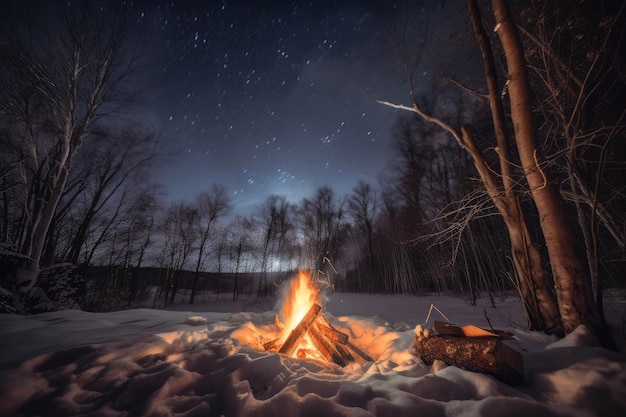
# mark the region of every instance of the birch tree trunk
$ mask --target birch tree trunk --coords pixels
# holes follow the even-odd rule
[[[486,181],[485,176],[493,176],[487,166],[479,170],[483,179],[483,183],[487,185],[487,190],[503,218],[510,238],[512,258],[518,280],[518,290],[526,311],[531,329],[558,332],[562,331],[556,299],[548,286],[548,278],[542,262],[541,255],[531,239],[527,224],[518,202],[518,192],[512,170],[512,164],[509,150],[505,116],[492,49],[488,36],[482,25],[477,0],[469,0],[469,11],[472,24],[482,55],[488,89],[488,96],[498,149],[499,165],[503,190],[499,192],[495,185],[489,186],[490,182],[495,183],[495,177]],[[468,132],[464,131],[464,137],[471,154],[478,153],[477,147]],[[485,158],[480,155],[483,162]]]
[[[9,104],[10,108],[20,108],[23,113],[12,116],[24,119],[27,128],[35,133],[30,144],[34,167],[42,167],[33,178],[24,177],[25,185],[36,193],[27,197],[32,199],[34,208],[24,207],[29,224],[22,246],[23,253],[34,259],[34,268],[25,275],[26,292],[36,285],[37,269],[41,261],[54,217],[65,190],[72,161],[84,141],[90,134],[96,121],[105,116],[113,113],[123,101],[131,96],[121,93],[122,85],[138,67],[137,60],[141,52],[139,44],[131,46],[128,40],[124,6],[105,10],[92,8],[97,6],[88,2],[64,5],[58,22],[49,25],[39,21],[17,22],[27,25],[25,30],[15,30],[11,32],[12,40],[5,52],[9,58],[22,65],[8,67],[16,91],[28,90],[39,105],[33,108],[38,119],[47,126],[47,132],[36,130],[28,113],[31,109],[20,105],[19,100]]]
[[[541,255],[532,240],[515,195],[506,196],[497,186],[496,178],[476,144],[472,134],[468,127],[462,127],[462,139],[465,147],[474,160],[477,170],[486,190],[502,217],[506,225],[511,246],[511,253],[513,264],[518,281],[517,283],[518,291],[526,312],[530,329],[559,333],[562,331],[557,304],[547,285],[548,280],[544,270]]]
[[[513,123],[516,143],[525,176],[539,215],[540,226],[544,236],[549,257],[561,319],[565,332],[572,332],[579,324],[585,324],[594,329],[599,328],[599,315],[593,299],[593,294],[587,268],[576,249],[575,236],[567,220],[563,202],[558,190],[548,177],[546,170],[541,168],[541,158],[533,120],[531,90],[523,48],[507,4],[505,0],[491,0],[496,21],[496,31],[504,49],[508,73],[508,92],[510,99],[511,118]]]

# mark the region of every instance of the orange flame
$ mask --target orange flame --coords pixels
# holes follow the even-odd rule
[[[286,340],[290,333],[301,321],[314,303],[321,304],[319,293],[319,289],[311,277],[310,273],[306,272],[300,270],[295,278],[291,282],[287,293],[283,302],[281,313],[284,326],[282,338],[282,343]]]

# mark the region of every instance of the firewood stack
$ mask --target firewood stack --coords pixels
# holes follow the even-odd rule
[[[291,332],[283,344],[278,346],[279,338],[264,344],[265,351],[277,352],[291,357],[304,336],[308,335],[311,341],[324,359],[329,362],[332,362],[342,367],[355,360],[355,355],[360,357],[367,361],[373,361],[373,359],[359,348],[350,343],[348,335],[334,328],[331,324],[321,312],[321,306],[315,302],[300,322]],[[308,353],[303,349],[299,349],[296,353],[297,357],[304,358],[308,358]],[[276,319],[277,325],[281,327],[280,322]]]

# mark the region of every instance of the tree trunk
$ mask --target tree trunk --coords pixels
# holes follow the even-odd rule
[[[532,243],[528,229],[522,213],[514,195],[506,196],[499,190],[493,172],[488,166],[482,153],[476,144],[471,131],[468,127],[462,127],[462,141],[463,145],[473,158],[475,165],[488,194],[501,215],[507,228],[511,246],[511,253],[516,275],[518,279],[518,291],[523,303],[531,329],[558,333],[562,330],[556,300],[548,286],[548,282],[539,251],[536,246]]]
[[[543,267],[543,263],[538,248],[532,243],[527,226],[524,221],[509,222],[505,220],[511,244],[511,253],[513,262],[518,279],[518,289],[528,317],[530,329],[545,331],[549,333],[562,333],[562,328],[556,298],[547,285],[549,280]]]
[[[503,193],[498,195],[492,189],[492,199],[502,199],[502,205],[496,204],[505,222],[510,240],[512,258],[518,280],[518,290],[527,314],[530,329],[559,333],[562,331],[556,298],[548,285],[548,280],[539,251],[531,240],[525,218],[520,208],[517,198],[516,182],[513,175],[506,128],[506,119],[500,91],[494,57],[489,38],[483,27],[477,0],[469,0],[469,12],[474,32],[481,50],[488,89],[488,96],[497,144]],[[467,135],[463,135],[467,141]]]
[[[541,169],[538,145],[533,120],[530,83],[528,77],[522,45],[505,0],[493,0],[492,4],[497,24],[495,29],[503,46],[508,70],[508,91],[510,99],[511,118],[514,126],[516,144],[527,182],[539,214],[540,225],[545,239],[554,281],[561,320],[565,331],[571,333],[579,324],[585,324],[597,330],[599,326],[599,315],[593,299],[592,289],[585,263],[581,261],[575,247],[575,237],[567,221],[562,199],[556,187],[549,179],[545,168]]]
[[[201,262],[202,264],[202,258],[204,254],[204,242],[202,242],[199,248],[198,259],[196,265],[192,286],[189,302],[190,306],[194,303],[195,296],[197,291],[197,286],[199,281]]]
[[[72,155],[70,139],[64,137],[62,145],[63,150],[58,169],[49,198],[46,202],[41,215],[34,228],[32,234],[32,245],[28,254],[33,260],[33,268],[26,271],[28,284],[24,291],[28,291],[36,285],[42,255],[47,234],[67,180],[69,167],[68,165]]]

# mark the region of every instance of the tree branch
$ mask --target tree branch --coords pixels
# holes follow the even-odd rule
[[[439,119],[431,116],[422,111],[416,104],[412,107],[404,105],[392,103],[387,101],[377,100],[377,102],[386,106],[411,112],[415,113],[421,117],[426,121],[435,124],[439,126],[444,130],[451,134],[461,147],[465,148],[465,147],[460,135],[453,127]]]
[[[453,84],[472,95],[482,99],[489,99],[489,95],[487,94],[471,88],[451,77],[446,77],[443,81],[449,82]]]

